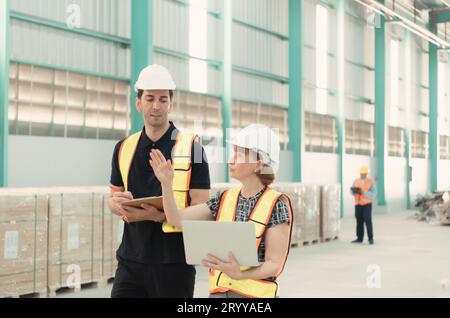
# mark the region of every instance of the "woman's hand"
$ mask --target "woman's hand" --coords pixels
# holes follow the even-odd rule
[[[174,175],[174,171],[170,160],[166,160],[163,154],[158,150],[153,149],[150,153],[150,164],[153,170],[155,175],[158,179],[162,185],[169,186],[167,185],[172,185]]]
[[[232,252],[229,253],[229,258],[228,262],[224,262],[212,255],[208,254],[206,259],[202,260],[202,265],[206,267],[215,269],[220,271],[226,274],[232,279],[237,280],[242,279],[242,272],[240,268],[240,265]]]

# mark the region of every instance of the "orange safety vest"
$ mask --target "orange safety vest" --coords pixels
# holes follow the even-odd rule
[[[192,146],[197,137],[195,134],[189,133],[179,132],[177,138],[172,157],[172,162],[174,170],[173,189],[175,199],[178,209],[185,209],[188,205],[189,187],[192,167],[191,162]],[[141,131],[130,136],[123,141],[120,148],[118,157],[119,167],[125,190],[126,192],[128,189],[128,178],[129,172],[137,147],[142,131]],[[181,232],[181,229],[170,225],[166,221],[163,225],[163,232],[168,233]]]
[[[355,183],[355,187],[357,187],[361,188],[363,193],[369,191],[369,190],[373,183],[372,179],[368,178],[367,177],[363,185],[361,185],[361,180],[356,178]],[[363,194],[355,194],[355,205],[367,205],[372,203],[372,200],[368,198]]]
[[[274,298],[279,296],[279,287],[277,282],[277,278],[283,270],[288,256],[291,238],[289,236],[289,246],[282,266],[274,279],[260,279],[256,280],[250,279],[238,280],[234,280],[221,271],[210,269],[209,276],[209,294],[222,293],[227,291],[231,291],[250,298]],[[249,222],[253,222],[255,226],[256,236],[256,247],[259,248],[268,223],[272,214],[273,209],[278,199],[282,196],[288,202],[290,225],[290,234],[293,223],[292,207],[289,198],[285,195],[267,187],[265,191],[261,196],[256,204],[249,217]],[[223,193],[220,204],[216,220],[222,222],[233,222],[236,218],[236,213],[239,195],[241,188],[231,188]],[[250,267],[241,266],[241,270],[248,270]]]

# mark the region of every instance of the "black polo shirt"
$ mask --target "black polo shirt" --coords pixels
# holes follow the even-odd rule
[[[127,260],[147,264],[185,263],[184,245],[181,233],[163,233],[162,224],[150,221],[142,221],[129,224],[125,223],[122,242],[117,252],[118,257]],[[157,141],[152,141],[146,134],[144,128],[138,143],[135,155],[131,165],[128,180],[128,190],[132,193],[134,198],[139,198],[151,196],[158,196],[162,194],[161,184],[154,174],[149,162],[149,153],[151,149],[159,149],[167,159],[172,159],[172,149],[175,144],[178,131],[171,121],[170,127],[164,135]],[[199,143],[195,142],[191,157],[192,167],[192,173],[190,181],[190,189],[210,189],[210,182],[209,169],[204,150]],[[115,147],[112,161],[111,184],[120,187],[124,187],[118,164],[118,153],[123,139]]]

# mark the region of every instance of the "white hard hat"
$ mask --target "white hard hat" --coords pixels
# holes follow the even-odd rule
[[[135,91],[142,90],[175,90],[176,86],[174,81],[171,75],[165,67],[155,64],[148,66],[141,71],[138,80],[135,85]]]
[[[261,124],[252,124],[240,130],[231,140],[227,140],[230,144],[255,151],[260,155],[260,159],[266,164],[270,166],[275,170],[277,169],[279,161],[280,149],[280,143],[278,134],[274,132],[271,128]]]

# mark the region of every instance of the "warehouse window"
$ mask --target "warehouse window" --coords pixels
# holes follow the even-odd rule
[[[305,127],[304,131],[305,139],[305,151],[314,152],[337,153],[338,149],[338,144],[337,125],[335,117],[327,115],[323,115],[309,112],[305,112]]]
[[[191,4],[189,8],[189,52],[190,56],[202,59],[207,59],[207,0],[199,0],[193,1],[191,0]],[[207,63],[204,61],[196,59],[189,59],[189,89],[194,92],[205,93],[207,92]]]
[[[274,106],[261,103],[254,103],[235,100],[233,101],[232,122],[233,128],[242,128],[251,124],[260,123],[277,130],[279,134],[280,146],[282,150],[286,150],[288,143],[288,134],[287,109],[280,106]]]
[[[10,72],[9,101],[9,130],[11,135],[49,136],[101,139],[121,139],[127,135],[130,127],[129,116],[129,82],[104,78],[31,65],[15,63],[11,63]]]
[[[327,110],[328,86],[328,11],[323,5],[317,5],[316,8],[316,75],[316,112],[322,114],[326,114]]]
[[[202,137],[202,141],[204,145],[212,142],[213,138],[222,138],[222,121],[221,106],[222,106],[220,98],[197,93],[189,92],[176,91],[174,97],[173,108],[170,114],[170,120],[173,120],[175,125],[181,130],[185,130],[194,132]]]
[[[450,136],[442,135],[440,137],[440,159],[445,160],[450,160]]]
[[[398,157],[404,157],[405,155],[405,131],[403,128],[397,127],[388,127],[388,154],[389,156]]]
[[[346,154],[353,154],[371,156],[375,156],[375,153],[374,124],[362,121],[346,120],[345,127],[345,142]]]
[[[428,134],[427,132],[412,130],[411,133],[411,156],[414,158],[428,158]]]

